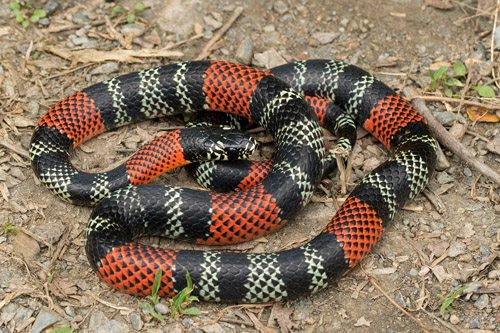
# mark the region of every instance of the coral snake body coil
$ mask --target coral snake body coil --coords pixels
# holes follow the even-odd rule
[[[194,294],[205,300],[251,302],[264,302],[291,299],[320,290],[352,268],[365,256],[380,238],[384,228],[406,201],[414,197],[427,185],[435,166],[437,144],[431,135],[425,121],[410,104],[381,82],[357,67],[333,60],[309,60],[285,65],[264,72],[251,67],[219,61],[186,62],[163,66],[125,75],[88,87],[65,98],[45,114],[35,130],[30,147],[32,166],[41,183],[61,198],[73,203],[96,204],[86,230],[86,250],[90,264],[102,280],[117,290],[136,295],[150,294],[155,273],[160,267],[163,272],[160,295],[172,296],[186,286],[186,270],[195,284]],[[72,148],[100,133],[132,122],[180,112],[212,110],[238,114],[266,128],[275,137],[276,151],[270,174],[255,186],[239,192],[217,193],[157,185],[138,185],[157,176],[157,169],[183,164],[182,137],[174,133],[156,145],[152,145],[117,169],[101,174],[88,174],[76,170],[68,160]],[[309,201],[322,175],[326,155],[320,125],[304,99],[304,95],[333,101],[384,144],[394,154],[391,158],[367,175],[354,190],[321,233],[305,245],[276,253],[252,254],[162,249],[136,243],[132,239],[145,235],[190,238],[204,244],[234,243],[255,238],[275,230]],[[172,156],[157,154],[161,145],[176,147]]]

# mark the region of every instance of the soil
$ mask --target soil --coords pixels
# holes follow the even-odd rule
[[[500,327],[500,265],[496,259],[500,238],[500,186],[491,182],[445,149],[444,153],[450,165],[438,172],[429,185],[438,199],[418,196],[389,224],[380,242],[361,264],[336,283],[316,294],[278,305],[233,306],[214,303],[194,303],[202,314],[171,319],[168,312],[162,324],[139,308],[147,299],[121,294],[101,283],[88,265],[84,248],[84,232],[91,208],[73,206],[56,198],[37,181],[32,172],[27,154],[34,125],[49,108],[65,96],[90,85],[118,75],[158,65],[195,59],[237,7],[243,7],[243,12],[211,50],[209,59],[239,61],[238,47],[246,38],[253,42],[252,64],[262,66],[301,59],[326,58],[345,60],[369,71],[398,91],[410,86],[425,94],[442,96],[443,85],[431,93],[429,69],[460,61],[468,65],[472,85],[489,84],[499,96],[490,69],[500,72],[498,47],[490,57],[491,38],[496,1],[438,1],[384,0],[236,1],[223,0],[203,1],[146,1],[146,10],[135,13],[137,26],[127,24],[127,14],[137,5],[135,1],[95,1],[32,1],[33,8],[59,4],[44,20],[24,28],[17,23],[7,0],[0,5],[0,222],[21,229],[0,235],[0,332],[29,331],[37,329],[46,313],[53,313],[58,322],[51,327],[69,327],[83,331],[176,331],[201,332],[306,331],[310,332],[353,331],[413,332],[418,331],[497,331]],[[182,117],[171,117],[133,125],[100,135],[76,149],[73,162],[78,168],[94,172],[110,169],[132,154],[138,147],[172,127],[184,125]],[[313,201],[283,228],[259,241],[231,247],[238,251],[267,252],[294,247],[312,238],[321,231],[337,209],[329,189],[332,183],[338,198],[342,198],[338,175],[334,174],[317,190]],[[485,143],[499,136],[498,122],[468,122],[465,104],[433,102],[427,104],[431,110],[453,116],[457,124],[468,123],[468,132],[461,142],[487,165],[500,172],[500,154],[485,148]],[[386,150],[368,135],[358,139],[348,190],[352,189],[362,176],[387,158]],[[145,54],[182,41],[168,51],[180,51],[182,55],[124,58],[115,51],[129,47]],[[160,177],[156,183],[198,187],[184,169]],[[466,284],[470,288],[451,304],[454,310],[440,315],[441,295],[447,296]],[[194,245],[150,238],[144,242],[180,248],[200,248]],[[500,105],[498,97],[482,101],[473,90],[467,90],[464,99]],[[107,51],[108,61],[96,62],[94,49]],[[112,8],[120,4],[125,11],[110,19]],[[261,157],[272,152],[272,144],[262,144]],[[435,208],[436,199],[443,203],[442,212]],[[266,133],[256,133],[255,138],[266,140]],[[138,34],[131,41],[128,31]],[[161,304],[169,306],[168,299],[161,299]],[[180,14],[167,16],[178,9]]]

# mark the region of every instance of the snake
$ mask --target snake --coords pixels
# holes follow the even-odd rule
[[[436,162],[437,145],[424,118],[406,100],[368,72],[342,61],[315,59],[291,63],[263,71],[250,66],[221,61],[191,61],[169,64],[124,75],[87,87],[68,96],[49,110],[39,121],[34,131],[29,150],[32,167],[41,184],[63,200],[76,204],[94,205],[85,232],[85,248],[90,265],[101,280],[116,290],[135,295],[151,295],[156,274],[161,270],[160,296],[172,297],[184,289],[191,278],[194,287],[192,294],[206,301],[255,303],[294,299],[320,291],[351,270],[366,256],[381,237],[383,231],[405,203],[416,196],[430,181]],[[118,168],[102,173],[85,173],[71,165],[70,156],[75,147],[99,134],[127,124],[169,114],[215,111],[235,114],[265,128],[275,139],[275,154],[265,177],[246,189],[222,193],[147,183],[166,170],[191,162],[197,154],[207,159],[223,156],[218,140],[209,132],[204,140],[196,140],[197,132],[189,132],[195,143],[185,144],[184,134],[179,129],[168,133],[144,147]],[[311,111],[316,103],[318,109],[338,108],[375,137],[391,152],[391,157],[364,177],[318,235],[303,245],[273,253],[246,253],[169,249],[142,244],[135,240],[142,236],[158,236],[194,240],[198,243],[216,245],[241,242],[263,236],[281,227],[312,199],[314,190],[323,177],[327,156],[318,114]],[[188,153],[186,147],[205,143],[208,151]],[[250,140],[244,145],[254,148]]]

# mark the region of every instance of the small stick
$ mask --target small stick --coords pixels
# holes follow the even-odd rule
[[[500,174],[488,166],[481,162],[471,153],[441,125],[434,117],[426,106],[422,98],[412,97],[412,103],[424,117],[426,119],[431,130],[439,141],[439,142],[445,146],[457,156],[469,165],[476,169],[491,180],[500,185]]]
[[[459,103],[462,101],[461,100],[453,98],[442,97],[438,96],[415,96],[407,98],[412,101],[414,100],[412,99],[418,99],[430,101],[436,101],[454,103]],[[481,107],[492,110],[500,110],[500,105],[487,104],[483,103],[465,100],[464,99],[463,104]]]
[[[376,282],[361,266],[361,269],[368,277],[371,284],[380,292],[397,308],[406,315],[413,321],[425,332],[430,332],[430,330],[419,320],[404,309],[391,298]]]
[[[223,34],[227,31],[240,15],[243,11],[243,7],[237,7],[230,18],[214,35],[205,46],[200,53],[195,59],[196,60],[203,60],[207,58],[213,45],[221,38]]]

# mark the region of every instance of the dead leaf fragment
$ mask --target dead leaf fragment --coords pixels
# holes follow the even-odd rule
[[[453,5],[450,0],[427,0],[426,4],[434,8],[445,10],[447,10],[453,8]]]
[[[467,113],[469,117],[472,121],[487,122],[499,122],[500,120],[499,116],[493,113],[488,112],[488,110],[484,108],[480,108],[475,106],[469,106],[467,109]]]
[[[277,322],[281,332],[292,332],[292,329],[297,329],[298,327],[290,318],[294,310],[293,308],[287,308],[283,307],[280,303],[275,303],[272,308],[270,317],[268,321],[268,327],[275,327],[274,321]]]
[[[364,326],[370,327],[371,323],[372,322],[368,321],[363,317],[360,317],[356,323],[353,325],[357,327]]]
[[[497,134],[494,138],[486,143],[485,148],[489,151],[496,154],[500,155],[500,134]]]
[[[24,232],[18,231],[13,244],[13,248],[16,253],[22,256],[25,260],[31,261],[35,259],[38,255],[40,251],[40,247],[37,241],[31,237],[25,234]]]

